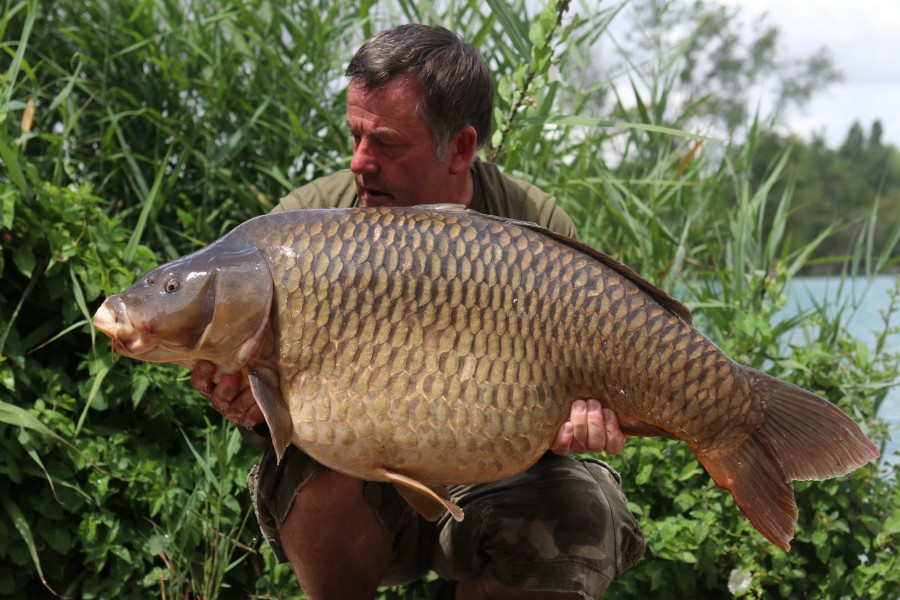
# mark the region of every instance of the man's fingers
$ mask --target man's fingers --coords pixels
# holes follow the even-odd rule
[[[251,428],[263,422],[264,416],[249,387],[241,389],[242,379],[239,374],[223,374],[214,389],[210,398],[214,408],[227,419],[244,427]]]
[[[240,425],[249,428],[264,422],[264,416],[255,399],[250,388],[240,389],[241,377],[235,374],[221,375],[218,385],[215,388],[210,399],[215,409],[227,419]]]
[[[573,402],[570,414],[570,420],[572,427],[572,434],[568,450],[579,453],[587,451],[617,454],[623,450],[626,442],[626,437],[621,431],[617,417],[613,411],[603,407],[599,401],[595,399],[577,400]],[[556,442],[553,447],[553,451],[560,454],[562,449],[562,436],[558,433]]]
[[[552,452],[560,456],[564,456],[569,453],[574,433],[574,429],[570,421],[565,421],[558,431],[555,439],[550,448]]]
[[[610,454],[614,455],[620,453],[624,448],[626,441],[626,435],[621,431],[616,414],[611,409],[603,409],[604,423],[606,442],[606,446],[605,451]]]
[[[594,452],[599,452],[605,450],[607,445],[607,434],[604,421],[604,413],[599,402],[593,398],[587,401],[586,426],[586,436],[583,443],[587,450]]]
[[[582,400],[575,400],[571,406],[570,417],[570,421],[573,427],[573,438],[571,442],[570,450],[578,453],[586,451],[588,436],[587,402]]]
[[[215,366],[211,363],[207,361],[199,361],[191,373],[191,378],[190,383],[197,391],[209,399],[213,386],[212,381],[215,371]]]
[[[224,416],[234,421],[233,416],[239,415],[244,411],[239,407],[233,406],[235,398],[239,391],[240,380],[240,376],[233,374],[223,374],[213,389],[210,398],[214,408]]]
[[[234,402],[235,405],[241,407],[241,413],[239,417],[233,420],[238,424],[248,428],[254,427],[264,421],[264,416],[260,408],[252,394],[251,388],[246,388],[240,394]]]

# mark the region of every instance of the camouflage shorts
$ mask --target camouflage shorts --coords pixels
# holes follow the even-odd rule
[[[411,582],[432,569],[446,579],[459,580],[470,578],[486,569],[498,582],[522,589],[579,593],[588,598],[597,598],[607,587],[612,578],[637,563],[644,551],[644,539],[621,491],[618,474],[606,464],[596,460],[559,457],[548,453],[526,472],[494,483],[450,487],[451,497],[465,512],[466,518],[458,523],[446,515],[436,523],[426,522],[405,503],[390,484],[367,482],[365,496],[394,542],[394,560],[383,584]],[[286,516],[299,489],[317,473],[328,469],[291,446],[279,465],[270,447],[250,473],[249,484],[262,532],[281,562],[287,561],[279,541],[278,528]]]

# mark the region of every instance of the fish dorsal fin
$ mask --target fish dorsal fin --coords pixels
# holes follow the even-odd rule
[[[462,521],[464,517],[462,509],[451,501],[445,486],[429,486],[411,478],[389,470],[383,468],[375,470],[375,473],[394,485],[400,495],[408,504],[428,521],[436,521],[443,515],[445,511],[449,511],[452,517],[457,521]]]
[[[662,306],[688,324],[692,323],[692,316],[688,308],[661,289],[646,280],[626,265],[580,241],[556,232],[532,222],[487,215],[468,209],[468,213],[474,216],[511,224],[527,228],[554,239],[593,258],[621,275],[633,283],[650,296]]]
[[[286,448],[290,443],[293,436],[293,424],[290,412],[286,406],[279,388],[277,376],[273,371],[267,368],[257,366],[250,370],[248,376],[253,395],[263,414],[269,429],[278,461],[280,461]]]

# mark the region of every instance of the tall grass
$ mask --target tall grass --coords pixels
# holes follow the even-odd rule
[[[897,384],[898,362],[884,341],[865,354],[827,307],[773,325],[772,316],[784,303],[784,286],[806,263],[815,243],[795,248],[785,222],[792,209],[790,189],[772,198],[773,183],[786,178],[787,155],[776,158],[765,181],[753,181],[749,166],[767,132],[752,126],[748,139],[730,143],[678,131],[692,107],[676,107],[677,79],[664,71],[628,75],[649,85],[583,87],[577,78],[622,6],[587,7],[551,2],[534,13],[525,2],[459,2],[185,1],[60,1],[49,5],[30,0],[5,4],[0,21],[0,151],[0,269],[3,275],[0,333],[0,596],[135,597],[296,597],[294,578],[258,538],[243,480],[257,454],[189,388],[182,369],[112,359],[106,341],[94,339],[87,318],[103,296],[123,289],[139,271],[207,243],[240,221],[269,209],[278,197],[308,180],[347,165],[350,144],[344,126],[344,66],[362,39],[387,25],[410,21],[445,24],[481,48],[499,77],[494,135],[487,152],[504,168],[552,191],[576,220],[584,240],[626,262],[691,305],[702,328],[734,357],[823,393],[861,421],[876,440],[886,434],[875,412],[886,388]],[[793,552],[786,556],[760,539],[684,448],[651,440],[631,440],[615,463],[650,545],[643,563],[613,583],[612,595],[627,597],[722,597],[746,580],[742,594],[757,597],[894,597],[900,589],[900,492],[871,466],[840,480],[798,486],[801,520]],[[849,252],[848,273],[879,271],[892,252],[873,249],[865,236]],[[382,590],[383,598],[426,597],[437,584],[433,575],[415,586]],[[783,340],[814,323],[816,335],[803,347],[791,349]],[[603,119],[593,116],[603,97],[613,98]]]

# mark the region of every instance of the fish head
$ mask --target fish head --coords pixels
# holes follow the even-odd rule
[[[239,371],[259,350],[269,321],[273,292],[273,282],[266,261],[258,249],[251,246],[216,242],[210,246],[149,271],[128,289],[105,300],[92,319],[93,326],[111,338],[114,352],[140,360],[180,364],[192,368],[201,359],[217,364],[219,373]]]

